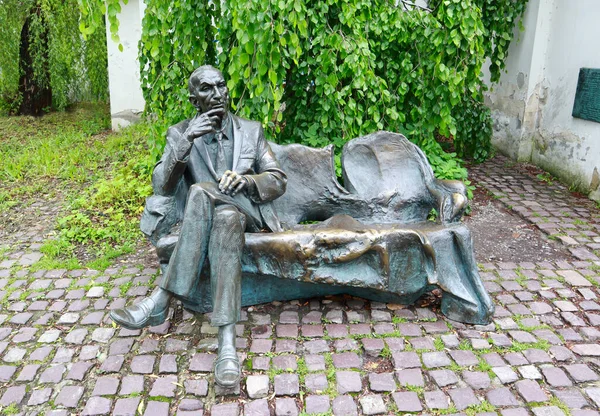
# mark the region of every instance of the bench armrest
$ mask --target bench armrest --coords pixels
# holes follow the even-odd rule
[[[468,205],[466,187],[462,182],[454,180],[443,180],[435,179],[428,187],[430,191],[436,200],[439,219],[442,224],[459,222],[463,215]]]

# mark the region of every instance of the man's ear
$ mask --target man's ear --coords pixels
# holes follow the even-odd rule
[[[198,110],[199,108],[199,104],[197,98],[194,96],[190,95],[189,98],[190,103]]]

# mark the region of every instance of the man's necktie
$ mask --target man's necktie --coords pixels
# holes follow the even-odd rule
[[[228,168],[223,145],[223,133],[218,131],[215,135],[215,139],[217,140],[218,147],[215,165],[215,171],[219,180],[223,175]]]

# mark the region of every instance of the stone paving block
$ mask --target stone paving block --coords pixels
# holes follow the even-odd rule
[[[463,380],[471,387],[475,389],[486,389],[490,386],[491,382],[489,375],[485,372],[469,371],[463,371],[462,376]]]
[[[453,334],[448,334],[446,335],[442,335],[441,338],[446,348],[457,348],[460,344],[460,342],[457,336]],[[451,351],[451,353],[453,352],[455,351]]]
[[[23,358],[27,352],[27,350],[22,348],[14,347],[16,348],[12,348],[4,355],[3,360],[6,362],[11,363],[20,362]]]
[[[547,363],[552,362],[551,358],[545,351],[538,349],[528,349],[523,352],[523,354],[528,361],[533,364],[540,363]]]
[[[433,378],[436,384],[440,387],[444,387],[455,384],[459,382],[458,378],[454,372],[450,370],[435,370],[433,371],[429,371],[429,375]]]
[[[144,416],[169,416],[169,410],[170,404],[166,402],[149,401],[146,406],[144,413]],[[183,412],[178,412],[179,414]]]
[[[159,364],[159,374],[172,374],[178,372],[177,361],[176,362],[177,356],[170,354],[166,354],[161,357]]]
[[[326,391],[328,387],[328,382],[327,378],[325,374],[319,374],[309,374],[305,376],[305,387],[308,392],[313,393],[320,393]]]
[[[493,367],[492,370],[496,375],[502,384],[506,384],[511,383],[518,380],[520,378],[517,374],[511,367],[507,366],[503,366],[499,367]]]
[[[135,340],[131,338],[122,338],[114,341],[110,344],[109,355],[123,355],[128,353],[131,349]]]
[[[575,382],[580,383],[599,380],[600,378],[596,372],[591,369],[585,364],[573,364],[571,365],[565,365],[564,367],[571,377]]]
[[[52,343],[56,341],[61,335],[61,331],[59,330],[47,330],[38,338],[38,342],[41,343]],[[38,330],[34,329],[33,329],[33,333],[34,333]],[[16,342],[15,341],[16,335],[14,339],[13,337],[13,342]],[[30,338],[24,341],[28,341],[32,338]],[[20,332],[24,330],[22,328],[22,330]]]
[[[568,387],[572,386],[572,382],[567,376],[564,371],[559,368],[555,367],[541,367],[541,370],[548,384],[554,387]]]
[[[349,338],[341,338],[343,339],[338,339],[334,341],[334,347],[336,351],[336,352],[341,353],[341,352],[357,350],[359,349],[359,345],[358,342],[353,339]]]
[[[131,371],[138,374],[152,374],[155,361],[156,357],[152,355],[138,355],[133,358],[130,365]]]
[[[40,367],[40,365],[36,364],[30,364],[24,366],[16,380],[17,381],[32,381],[35,377],[37,374],[37,372]]]
[[[258,354],[262,354],[267,353],[271,351],[273,345],[273,341],[270,339],[253,339],[252,344],[250,350],[250,352]]]
[[[28,406],[35,406],[43,404],[47,402],[50,398],[52,394],[52,388],[45,388],[41,389],[34,389],[27,403]]]
[[[59,347],[56,352],[52,361],[52,363],[67,363],[71,362],[73,356],[76,350],[68,348],[60,347]]]
[[[588,397],[594,402],[596,406],[600,408],[600,388],[595,387],[585,388],[584,390]]]
[[[246,389],[250,398],[254,399],[266,397],[269,392],[269,377],[265,375],[249,375],[246,380]]]
[[[100,372],[111,373],[120,372],[124,362],[124,357],[119,355],[120,356],[110,356],[104,360],[100,368]]]
[[[513,366],[520,365],[525,365],[529,364],[528,360],[523,356],[523,354],[516,352],[511,352],[504,354],[504,358],[509,364]],[[500,362],[498,363],[490,363],[490,365],[497,366],[501,366],[506,364],[504,362]]]
[[[107,415],[110,413],[112,402],[110,399],[99,397],[90,397],[86,403],[82,415],[85,416],[90,416]]]
[[[387,412],[385,404],[381,395],[375,394],[362,396],[359,400],[364,415],[372,415],[383,414]]]
[[[152,385],[152,388],[149,395],[152,396],[175,397],[175,393],[177,388],[177,376],[173,375],[169,375],[156,378]]]
[[[66,377],[66,379],[81,381],[85,378],[88,372],[93,365],[91,362],[80,361],[73,364],[70,369]]]
[[[426,368],[436,368],[443,367],[451,365],[451,361],[449,357],[443,352],[426,352],[422,354],[422,361]]]
[[[570,361],[575,359],[575,355],[567,348],[563,346],[554,346],[549,349],[550,353],[556,361]]]
[[[517,399],[511,391],[505,387],[489,390],[486,394],[487,401],[494,406],[499,407],[516,406],[520,405]]]
[[[408,391],[406,392],[398,392],[392,393],[392,397],[396,406],[400,412],[420,412],[423,408],[421,402],[417,393]]]
[[[299,392],[299,379],[297,374],[280,374],[275,376],[274,381],[275,396],[293,395],[297,395]]]
[[[431,337],[419,337],[415,338],[410,338],[408,339],[414,350],[436,351],[434,350],[436,350],[435,346]]]
[[[571,409],[579,409],[589,405],[587,401],[577,388],[571,388],[569,389],[559,389],[551,391],[557,398]]]
[[[412,386],[423,387],[425,384],[424,380],[423,375],[420,369],[406,369],[402,370],[396,371],[396,376],[400,385],[403,386]]]
[[[420,368],[421,366],[421,362],[418,355],[414,352],[397,352],[392,354],[395,369]]]
[[[39,379],[39,383],[56,383],[60,382],[64,373],[66,369],[65,365],[61,364],[58,365],[50,366],[43,371]]]
[[[111,328],[96,328],[92,333],[92,340],[96,342],[103,343],[107,343],[113,336],[115,332],[115,329]]]
[[[447,392],[450,396],[457,410],[463,410],[470,406],[479,404],[479,399],[475,395],[471,388],[458,388],[456,389],[449,389]]]
[[[577,354],[583,356],[594,356],[592,357],[600,356],[600,344],[577,344],[572,347],[572,351]]]
[[[368,376],[369,384],[371,391],[376,392],[391,392],[396,390],[396,383],[394,377],[392,373],[370,373]]]
[[[213,371],[213,365],[216,358],[216,354],[197,353],[193,355],[193,356],[190,362],[189,369],[194,372],[209,372]]]
[[[112,395],[116,394],[120,382],[119,378],[112,376],[102,376],[104,377],[99,377],[96,381],[94,388],[91,394],[93,396]]]
[[[297,324],[299,323],[299,319],[298,314],[296,311],[285,311],[280,314],[279,321],[280,324]]]
[[[509,331],[509,334],[515,341],[523,343],[534,343],[537,341],[535,337],[529,333],[524,331],[520,331],[514,330],[513,331]]]
[[[352,352],[347,353],[337,354],[333,354],[332,358],[333,360],[334,367],[342,369],[351,368],[362,368],[362,361],[356,353]]]
[[[0,365],[0,382],[8,382],[12,378],[15,373],[17,368],[16,366],[12,366]]]
[[[0,406],[8,406],[12,404],[19,404],[23,401],[26,391],[25,385],[20,385],[16,386],[8,387],[0,399]]]
[[[141,399],[138,397],[132,397],[130,398],[126,398],[118,399],[115,404],[112,415],[116,416],[129,416],[136,415],[138,406]]]
[[[581,409],[577,410],[572,410],[571,413],[572,416],[600,416],[600,412],[594,410],[584,409]]]
[[[266,399],[262,399],[258,400],[254,400],[244,405],[244,416],[269,416],[270,414],[268,403]]]
[[[543,402],[548,401],[548,397],[540,387],[537,381],[531,380],[522,380],[515,383],[516,388],[521,396],[527,403],[532,402]]]
[[[422,330],[420,326],[416,324],[412,323],[401,323],[397,326],[401,334],[405,336],[412,337],[418,337],[422,336]]]
[[[276,340],[275,351],[277,353],[281,353],[288,352],[296,355],[298,342],[294,340],[286,339],[278,339]]]
[[[63,386],[60,391],[54,402],[57,405],[61,405],[68,408],[73,408],[77,407],[80,399],[84,392],[84,387],[80,386]]]
[[[327,324],[326,327],[327,332],[328,336],[329,336],[333,338],[342,338],[347,336],[348,334],[348,329],[346,325],[336,324]]]
[[[71,331],[67,334],[65,338],[65,342],[78,345],[82,344],[86,337],[88,333],[88,330],[84,328],[79,328]]]
[[[354,416],[358,415],[358,409],[356,404],[352,396],[346,395],[335,397],[332,403],[333,413],[336,416]]]
[[[328,412],[330,408],[330,401],[329,396],[323,395],[308,395],[305,400],[305,406],[304,411],[309,414],[320,414]]]
[[[362,389],[362,384],[361,380],[360,373],[352,371],[337,371],[336,374],[336,378],[337,390],[339,394],[344,394],[354,392],[360,392]]]
[[[524,365],[526,366],[522,366],[518,367],[518,370],[522,376],[523,377],[527,379],[536,380],[540,380],[542,379],[542,375],[539,371],[537,367],[532,365]]]
[[[128,375],[123,378],[121,384],[121,388],[118,394],[122,396],[132,394],[136,394],[140,393],[144,391],[144,377],[140,375]]]
[[[396,352],[403,351],[405,348],[404,342],[404,338],[388,337],[389,338],[385,338],[385,342],[388,347],[392,352]]]
[[[565,414],[559,407],[555,406],[543,406],[541,407],[536,407],[532,409],[533,412],[535,416],[565,416]]]
[[[372,357],[377,357],[383,349],[385,345],[383,339],[375,338],[363,338],[361,341],[366,354]]]
[[[428,408],[432,410],[441,409],[445,409],[449,408],[449,402],[448,398],[444,392],[440,390],[436,390],[432,391],[428,391],[424,392],[424,396],[425,402]]]
[[[276,398],[275,401],[275,416],[298,416],[298,411],[295,400],[291,398]]]

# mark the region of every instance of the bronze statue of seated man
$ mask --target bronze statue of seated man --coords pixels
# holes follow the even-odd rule
[[[240,367],[235,347],[235,324],[240,319],[241,305],[241,257],[245,241],[244,232],[281,231],[281,226],[271,203],[285,192],[287,179],[266,140],[260,123],[243,119],[229,112],[229,97],[227,85],[221,72],[212,66],[203,66],[193,71],[188,83],[191,102],[197,111],[194,117],[169,128],[164,153],[154,169],[152,180],[154,193],[168,202],[184,195],[179,207],[183,212],[179,237],[161,280],[153,294],[134,305],[112,311],[110,315],[115,322],[129,329],[138,329],[163,323],[166,319],[170,300],[174,296],[185,301],[193,293],[206,260],[208,259],[213,310],[210,324],[218,328],[218,355],[215,366],[215,381],[223,387],[235,387],[240,381]]]

